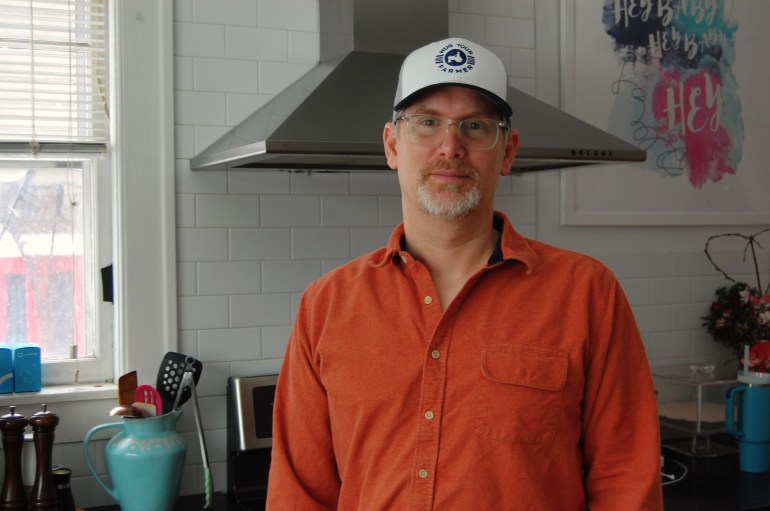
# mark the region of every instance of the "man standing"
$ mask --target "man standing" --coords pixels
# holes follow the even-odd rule
[[[596,260],[521,237],[503,214],[494,211],[494,196],[499,177],[509,174],[518,144],[518,133],[510,126],[511,108],[506,101],[507,73],[501,60],[478,44],[452,37],[416,50],[403,62],[394,104],[394,117],[384,128],[383,138],[388,165],[397,172],[402,194],[403,224],[396,228],[386,246],[336,269],[309,286],[302,298],[279,379],[274,410],[273,454],[268,493],[269,511],[360,510],[458,510],[630,511],[662,509],[656,404],[647,359],[631,310],[615,277]]]

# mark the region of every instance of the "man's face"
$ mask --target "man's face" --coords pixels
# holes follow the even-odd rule
[[[457,124],[450,125],[439,145],[430,148],[406,139],[406,121],[399,121],[395,126],[391,123],[386,124],[383,135],[388,166],[398,171],[405,208],[417,208],[421,211],[440,218],[453,219],[465,217],[480,207],[491,212],[493,208],[493,198],[499,176],[508,174],[518,145],[518,134],[514,129],[509,132],[500,130],[496,145],[487,151],[467,149],[458,135]],[[500,115],[493,103],[480,93],[464,87],[447,86],[425,94],[405,108],[404,115],[428,114],[455,122],[470,118],[499,119]]]

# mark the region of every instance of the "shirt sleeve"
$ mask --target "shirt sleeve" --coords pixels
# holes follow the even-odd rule
[[[272,455],[267,494],[267,511],[336,511],[340,488],[340,479],[335,461],[327,402],[326,392],[320,379],[314,359],[314,350],[309,333],[309,300],[307,292],[303,297],[289,341],[278,380],[274,405]]]
[[[655,393],[646,353],[632,311],[618,282],[611,274],[606,277],[594,302],[592,325],[593,338],[587,343],[583,427],[583,452],[587,503],[589,511],[661,511],[663,507],[660,474],[660,434]]]

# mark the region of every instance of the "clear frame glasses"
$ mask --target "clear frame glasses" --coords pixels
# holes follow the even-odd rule
[[[470,150],[485,151],[489,150],[496,145],[501,130],[507,131],[511,127],[506,123],[498,120],[477,118],[470,118],[456,121],[428,114],[412,114],[408,115],[398,115],[395,119],[396,124],[400,123],[404,124],[407,139],[414,144],[426,147],[437,147],[442,143],[450,125],[456,125],[459,139],[463,146]]]

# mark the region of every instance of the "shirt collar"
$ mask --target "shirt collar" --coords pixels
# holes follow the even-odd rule
[[[538,256],[526,239],[515,230],[505,214],[495,210],[493,220],[493,225],[501,234],[498,244],[490,257],[488,264],[490,266],[508,261],[520,261],[526,265],[528,275],[532,272],[538,261]],[[384,249],[375,253],[370,262],[370,266],[377,267],[384,266],[398,256],[400,261],[400,255],[405,249],[405,231],[403,222],[392,231],[387,245]]]

